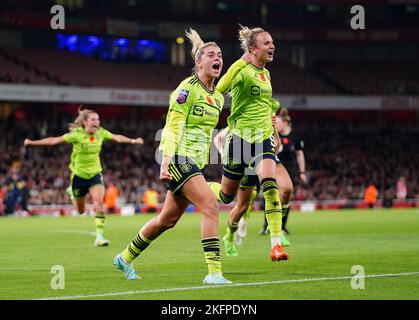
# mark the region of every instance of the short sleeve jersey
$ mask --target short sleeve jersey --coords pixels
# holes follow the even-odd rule
[[[304,144],[303,140],[299,137],[300,136],[292,131],[288,135],[284,135],[280,133],[279,134],[281,140],[281,144],[278,156],[283,164],[288,170],[292,171],[296,170],[296,151],[303,150],[304,148]]]
[[[177,147],[175,154],[188,157],[192,159],[201,170],[208,164],[209,154],[213,131],[218,122],[220,113],[224,104],[224,97],[216,88],[211,92],[203,85],[197,76],[194,75],[181,82],[179,86],[171,93],[169,109],[166,119],[165,131],[168,126],[173,130],[182,130],[182,135],[178,136]],[[173,123],[170,121],[172,113],[179,113],[183,115],[185,119],[184,128],[179,128],[173,127]],[[159,148],[162,151],[163,145],[168,142],[166,141],[164,130]]]
[[[231,113],[228,119],[229,128],[232,133],[251,143],[256,142],[261,142],[267,139],[273,134],[272,121],[273,106],[272,101],[272,89],[270,75],[269,71],[265,68],[262,69],[250,64],[243,67],[234,79],[231,87],[232,99],[232,104]]]
[[[100,158],[100,154],[103,142],[112,139],[112,132],[100,127],[95,134],[92,135],[85,132],[85,130],[81,128],[77,128],[68,133],[63,136],[64,141],[73,145],[73,150],[71,156],[70,169],[73,174],[85,179],[89,179],[102,172],[102,168]]]

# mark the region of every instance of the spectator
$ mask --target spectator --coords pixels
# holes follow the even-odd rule
[[[400,176],[399,180],[397,182],[397,199],[400,200],[405,200],[407,196],[407,189],[406,180],[404,176]]]
[[[368,205],[370,209],[374,208],[375,204],[377,201],[378,191],[374,184],[369,184],[369,185],[366,189],[364,195],[364,200]]]
[[[153,186],[150,186],[144,193],[143,198],[143,202],[146,206],[146,209],[148,213],[152,213],[157,211],[158,199],[159,196],[157,191],[155,190]]]
[[[115,184],[114,185],[111,181],[106,189],[105,196],[105,204],[107,209],[107,213],[115,213],[116,211],[116,207],[119,193],[118,189]]]

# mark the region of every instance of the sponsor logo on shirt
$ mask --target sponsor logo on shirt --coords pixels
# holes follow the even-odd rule
[[[260,95],[260,87],[258,86],[251,86],[251,95]]]
[[[193,111],[192,111],[194,115],[201,116],[203,116],[204,110],[204,108],[200,106],[194,106],[193,109]]]

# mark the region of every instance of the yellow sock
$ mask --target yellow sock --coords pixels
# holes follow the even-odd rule
[[[152,241],[144,237],[140,232],[121,254],[123,258],[127,263],[131,263],[135,258],[139,256],[141,252],[145,250],[149,245]]]
[[[209,182],[208,184],[211,190],[214,194],[218,202],[221,202],[227,204],[231,203],[235,199],[236,195],[227,195],[222,192],[222,187],[220,183],[216,182]]]
[[[282,208],[275,179],[267,178],[262,181],[261,186],[263,191],[263,195],[265,200],[265,212],[270,232],[271,237],[279,237],[281,233],[282,221]]]
[[[211,238],[202,239],[204,254],[209,274],[221,274],[222,272],[221,268],[220,247],[219,238],[215,237]]]
[[[95,223],[96,235],[99,236],[103,237],[104,235],[105,218],[105,214],[102,212],[97,212],[95,216]]]

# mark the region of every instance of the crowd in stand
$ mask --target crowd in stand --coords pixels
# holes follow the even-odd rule
[[[419,161],[419,127],[376,122],[362,123],[347,121],[297,121],[295,128],[305,143],[306,170],[309,176],[309,185],[296,185],[293,200],[359,200],[363,198],[365,188],[372,183],[378,188],[379,199],[395,198],[397,182],[401,176],[405,177],[407,189],[407,198],[419,198],[419,172],[417,168]],[[24,137],[38,138],[64,134],[71,118],[58,121],[45,121],[30,119],[19,121],[12,117],[7,120],[0,120],[0,150],[0,212],[7,211],[6,201],[16,191],[18,196],[26,195],[27,204],[69,204],[70,201],[65,192],[70,183],[68,166],[71,152],[71,145],[62,145],[45,148],[23,148]],[[160,202],[164,197],[166,190],[165,185],[159,182],[159,166],[155,159],[156,149],[159,143],[155,138],[156,133],[162,126],[162,121],[145,121],[141,119],[119,120],[103,120],[102,125],[109,130],[131,136],[142,136],[145,142],[144,146],[121,145],[110,142],[105,143],[102,152],[102,164],[104,171],[105,183],[113,182],[119,190],[118,204],[126,203],[141,204],[145,191],[151,187],[158,192]],[[210,180],[221,179],[221,165],[210,165],[206,171]]]
[[[371,123],[360,124],[351,122],[324,121],[320,124],[305,124],[299,127],[301,134],[304,138],[306,147],[305,151],[310,175],[310,184],[308,188],[303,189],[300,195],[302,199],[324,200],[343,199],[362,199],[366,188],[368,184],[374,184],[379,189],[379,198],[383,199],[387,197],[395,198],[397,181],[402,176],[406,177],[407,191],[407,198],[419,198],[419,172],[417,168],[419,161],[419,127],[409,127],[395,124]]]

